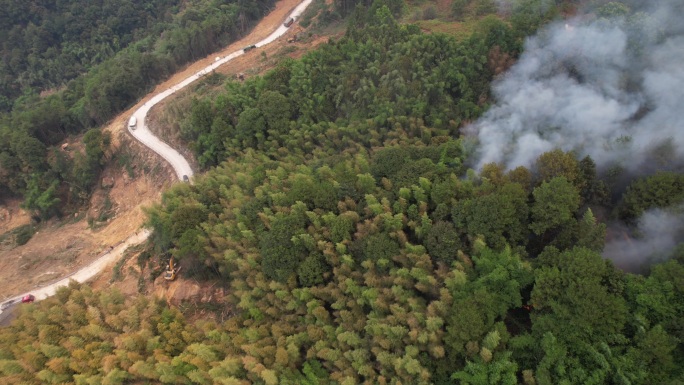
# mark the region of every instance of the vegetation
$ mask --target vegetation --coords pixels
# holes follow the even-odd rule
[[[678,173],[659,174],[634,181],[619,202],[614,203],[592,160],[558,150],[541,155],[533,167],[508,170],[497,164],[487,164],[479,174],[467,168],[470,154],[466,139],[456,139],[461,124],[477,117],[487,106],[493,76],[492,55],[517,55],[520,33],[504,22],[486,17],[471,38],[457,42],[443,35],[423,35],[412,26],[398,26],[390,8],[376,2],[371,13],[356,7],[350,17],[363,28],[350,29],[346,37],[243,84],[228,82],[224,95],[196,99],[181,128],[208,172],[188,184],[176,184],[148,214],[154,248],[230,287],[227,299],[234,315],[225,322],[187,323],[179,310],[140,297],[127,300],[114,290],[97,293],[75,284],[42,303],[29,305],[14,324],[0,332],[0,374],[7,383],[332,384],[619,384],[675,383],[684,376],[684,248],[676,249],[668,262],[653,266],[647,275],[623,273],[601,257],[607,230],[593,210],[634,217],[651,208],[682,203]]]
[[[192,2],[111,0],[106,2],[78,1],[63,2],[3,1],[0,13],[0,34],[2,38],[0,70],[0,195],[24,196],[26,208],[34,212],[36,218],[47,218],[60,213],[67,205],[78,205],[85,201],[97,180],[108,150],[109,139],[100,134],[97,127],[105,123],[183,65],[202,57],[240,36],[273,5],[273,0],[234,2],[219,0],[204,0]],[[67,154],[53,147],[71,135],[77,135],[87,131],[84,140],[92,145],[83,153]]]
[[[684,202],[684,177],[681,173],[667,172],[659,172],[649,177],[637,180],[629,186],[618,209],[618,213],[621,218],[628,221],[634,221],[645,211],[652,208],[673,206]]]
[[[13,231],[16,235],[15,236],[15,241],[16,245],[23,245],[27,243],[31,238],[34,234],[34,227],[30,225],[24,225],[19,227]]]

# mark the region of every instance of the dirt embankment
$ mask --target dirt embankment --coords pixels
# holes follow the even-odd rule
[[[7,235],[0,246],[0,299],[4,299],[51,283],[90,263],[110,247],[125,239],[141,227],[145,217],[142,208],[159,201],[160,193],[172,183],[172,171],[145,150],[142,146],[127,137],[116,139],[116,151],[123,151],[127,164],[121,166],[113,162],[105,170],[86,210],[58,220],[54,219],[37,227],[38,231],[25,245],[14,247],[14,237],[9,235],[12,229],[30,223],[29,215],[18,207],[18,202],[9,202],[0,208],[0,233]]]

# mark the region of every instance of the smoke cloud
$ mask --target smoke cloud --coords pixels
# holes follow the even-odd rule
[[[671,152],[668,156],[684,158],[684,126],[680,107],[684,98],[684,24],[679,22],[684,14],[681,0],[644,1],[643,9],[624,20],[607,20],[590,14],[551,25],[527,41],[525,49],[518,62],[493,86],[497,102],[476,124],[466,129],[477,136],[479,144],[478,169],[490,162],[503,163],[509,170],[518,166],[531,166],[541,153],[557,148],[593,157],[599,167],[617,164],[633,172],[655,155],[660,157],[664,148]]]
[[[645,212],[639,220],[635,237],[630,237],[629,230],[625,228],[619,229],[612,226],[611,231],[613,240],[606,245],[603,254],[604,258],[612,260],[616,266],[626,271],[635,272],[640,272],[649,264],[661,262],[669,258],[669,252],[684,239],[684,219],[681,214],[681,208],[671,210],[655,209]]]
[[[592,157],[601,170],[618,164],[631,175],[652,173],[655,169],[676,169],[684,165],[684,55],[684,1],[679,0],[625,1],[634,11],[622,20],[602,18],[598,12],[588,11],[573,19],[553,23],[526,41],[524,52],[516,63],[493,87],[496,102],[480,120],[464,130],[477,138],[478,147],[475,165],[478,170],[486,163],[497,162],[510,169],[520,166],[531,167],[542,153],[558,148]],[[681,208],[648,210],[640,219],[636,231],[618,223],[611,224],[607,244],[602,254],[624,270],[640,273],[647,265],[669,258],[668,252],[684,239],[684,217]]]

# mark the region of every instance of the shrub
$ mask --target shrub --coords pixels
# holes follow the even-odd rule
[[[20,246],[26,244],[32,237],[35,233],[33,226],[29,224],[30,225],[24,225],[16,229],[16,244]]]

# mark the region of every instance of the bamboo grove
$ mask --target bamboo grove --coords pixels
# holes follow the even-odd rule
[[[602,257],[609,219],[632,224],[648,208],[673,206],[684,201],[684,178],[680,172],[664,171],[636,179],[624,190],[616,180],[616,172],[601,173],[592,159],[556,149],[540,156],[532,167],[508,170],[490,163],[478,173],[467,167],[475,151],[471,139],[458,130],[480,115],[490,101],[489,84],[519,53],[522,34],[513,25],[487,17],[469,39],[459,40],[397,24],[390,9],[377,2],[372,7],[353,11],[347,36],[242,84],[227,80],[224,92],[196,98],[178,126],[207,173],[165,192],[161,203],[147,210],[152,246],[158,255],[173,255],[195,279],[212,280],[227,287],[228,320],[188,322],[180,311],[144,297],[125,298],[115,290],[99,292],[75,284],[40,304],[30,305],[13,325],[0,331],[0,372],[7,383],[139,384],[520,384],[672,384],[681,382],[684,352],[684,250],[680,247],[641,274],[623,272]]]

